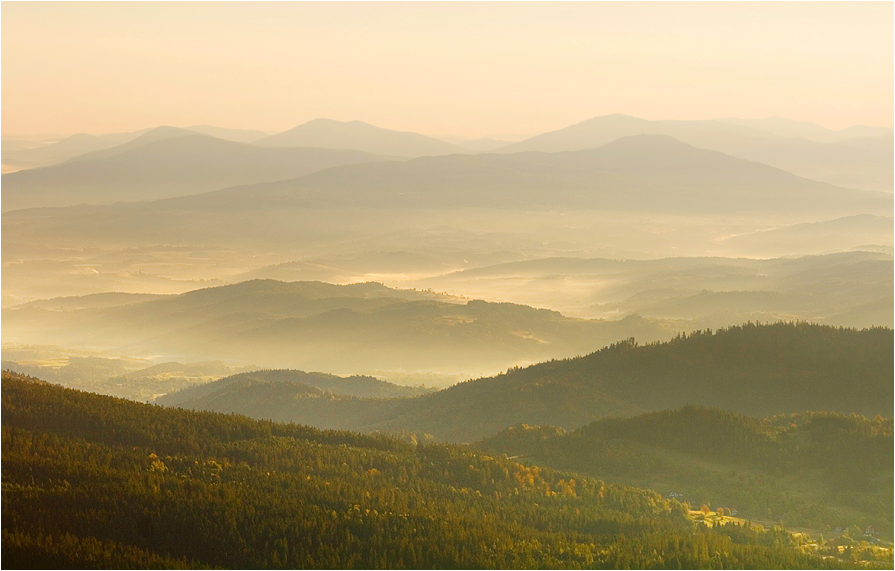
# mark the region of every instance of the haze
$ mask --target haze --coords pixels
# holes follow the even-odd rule
[[[126,132],[159,125],[186,126],[201,124],[279,132],[318,117],[365,121],[382,127],[439,137],[520,139],[599,115],[622,113],[649,119],[688,119],[788,117],[838,129],[854,125],[891,126],[893,85],[892,3],[436,3],[94,3],[10,2],[2,5],[2,127],[4,136]]]
[[[2,20],[2,467],[3,557],[9,568],[854,568],[893,569],[895,274],[895,154],[892,3],[3,3]]]

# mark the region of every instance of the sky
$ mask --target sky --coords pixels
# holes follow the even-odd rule
[[[893,2],[720,2],[716,3],[630,2],[481,2],[402,3],[344,2],[120,2],[3,2],[0,7],[2,133],[5,138],[18,135],[126,132],[161,125],[185,127],[200,124],[280,132],[318,117],[363,121],[387,128],[453,138],[497,137],[511,140],[564,127],[598,115],[621,113],[648,119],[687,119],[788,117],[839,129],[857,124],[893,126]]]

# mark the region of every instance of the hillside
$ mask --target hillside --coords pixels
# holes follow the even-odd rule
[[[786,415],[760,420],[702,407],[686,407],[678,410],[652,413],[632,418],[601,420],[569,433],[557,428],[516,425],[477,444],[483,451],[520,456],[533,463],[599,476],[613,482],[652,488],[674,495],[696,507],[703,504],[737,510],[740,518],[783,521],[786,525],[827,530],[857,526],[863,530],[869,526],[892,540],[893,464],[892,419],[873,419],[829,413]]]
[[[266,366],[330,371],[337,374],[389,371],[451,372],[471,376],[546,359],[581,354],[617,339],[633,335],[654,341],[674,334],[660,323],[632,317],[614,321],[570,319],[556,312],[512,304],[444,298],[425,292],[392,289],[373,283],[342,286],[313,282],[284,283],[271,280],[255,280],[233,285],[209,288],[116,307],[63,310],[31,304],[3,310],[4,342],[59,345],[75,348],[106,347],[120,354],[162,354],[189,361],[229,359]]]
[[[254,141],[260,146],[277,147],[313,147],[333,149],[351,149],[386,156],[413,157],[462,153],[469,152],[462,147],[416,133],[395,131],[378,127],[359,121],[344,122],[328,119],[316,119],[284,132]]]
[[[697,332],[668,342],[641,346],[633,342],[624,342],[584,357],[540,364],[487,380],[490,385],[545,388],[570,383],[601,389],[613,396],[652,410],[699,404],[757,416],[812,410],[892,416],[892,366],[893,330],[880,328],[860,331],[804,324],[778,324],[769,325],[747,325],[711,332]],[[567,423],[539,423],[563,426]]]
[[[515,424],[552,425],[572,430],[599,419],[698,404],[758,416],[820,410],[892,417],[893,337],[892,329],[851,330],[811,325],[776,324],[733,327],[713,333],[698,333],[665,343],[640,346],[631,341],[619,343],[586,356],[513,369],[498,376],[467,381],[438,392],[411,399],[359,399],[299,400],[277,408],[277,420],[312,423],[322,427],[358,430],[385,430],[427,433],[443,440],[462,442],[476,441]],[[226,410],[237,410],[241,397],[233,394]],[[188,400],[180,405],[193,407]]]
[[[381,159],[363,152],[305,148],[273,149],[224,140],[182,129],[156,128],[122,145],[82,155],[61,164],[3,175],[3,211],[46,206],[70,206],[75,204],[143,201],[204,192],[234,185],[289,179],[333,166]]]
[[[254,421],[241,417],[172,410],[62,389],[4,373],[2,386],[3,466],[3,557],[10,568],[114,567],[341,568],[483,568],[683,567],[830,568],[850,564],[844,560],[828,561],[794,548],[795,540],[783,531],[763,532],[740,527],[694,528],[680,504],[652,492],[605,484],[599,480],[533,467],[451,446],[414,446],[389,439]]]
[[[415,396],[432,392],[433,389],[398,385],[367,376],[341,377],[325,373],[290,370],[263,370],[233,375],[208,383],[188,388],[156,399],[156,403],[168,406],[178,406],[189,401],[193,408],[221,411],[217,407],[205,404],[207,399],[219,399],[222,390],[239,392],[240,388],[248,384],[263,385],[289,385],[311,387],[318,389],[314,394],[319,396],[326,392],[337,395],[364,398],[394,398]],[[259,418],[259,411],[235,410],[229,411]]]

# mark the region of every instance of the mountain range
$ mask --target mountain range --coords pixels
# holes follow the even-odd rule
[[[565,128],[539,135],[501,148],[499,152],[512,153],[528,151],[550,152],[569,151],[596,148],[622,137],[644,134],[667,135],[700,148],[714,150],[743,159],[761,162],[807,178],[843,186],[893,192],[893,155],[887,149],[893,139],[892,129],[883,128],[857,128],[846,131],[841,139],[825,142],[805,138],[805,128],[793,129],[789,122],[782,129],[779,121],[734,121],[726,120],[692,121],[651,121],[623,115],[609,115],[593,118]],[[870,146],[850,143],[849,138],[870,137],[876,139],[876,145]],[[827,130],[819,128],[821,139],[837,139]],[[771,131],[765,129],[770,125]]]
[[[305,148],[263,148],[248,144],[229,141],[183,129],[161,127],[147,132],[124,144],[84,154],[57,165],[4,174],[2,195],[4,211],[26,208],[142,201],[193,194],[233,185],[287,179],[330,167],[355,162],[374,161],[382,158],[358,151]]]
[[[610,115],[593,118],[571,126],[514,143],[485,138],[455,144],[415,133],[394,131],[358,121],[345,122],[328,119],[316,119],[281,133],[270,135],[257,131],[197,125],[184,129],[227,140],[269,147],[303,147],[356,150],[382,156],[413,157],[484,152],[513,153],[523,151],[557,152],[597,148],[621,137],[644,134],[667,135],[701,148],[719,151],[736,157],[765,163],[807,178],[842,186],[893,192],[892,165],[893,130],[888,128],[856,126],[837,132],[812,123],[773,118],[758,120],[726,119],[702,121],[650,121],[623,115]],[[9,139],[4,148],[4,171],[51,165],[88,153],[128,143],[151,130],[97,136],[80,134],[34,148]]]
[[[329,169],[289,181],[227,189],[200,197],[187,198],[184,203],[199,204],[206,199],[218,204],[239,204],[248,198],[301,208],[358,206],[388,208],[481,207],[514,210],[528,208],[573,208],[700,213],[821,211],[842,213],[891,210],[891,195],[867,191],[849,190],[804,179],[778,169],[694,147],[666,136],[641,135],[620,138],[593,150],[554,153],[429,157],[409,161],[351,165]]]
[[[804,179],[772,167],[693,147],[668,137],[644,135],[619,139],[597,149],[577,152],[470,155],[426,157],[405,161],[380,161],[336,166],[286,181],[238,186],[216,191],[144,203],[4,213],[3,232],[19,241],[33,239],[42,244],[58,235],[88,243],[190,243],[265,242],[279,245],[297,242],[305,246],[350,237],[369,241],[371,230],[381,233],[385,219],[391,232],[416,226],[431,216],[445,224],[445,210],[487,209],[495,227],[516,220],[526,211],[583,211],[659,213],[674,215],[787,216],[824,218],[833,215],[892,213],[892,194],[848,189]],[[259,176],[253,157],[261,155],[295,168],[285,157],[306,156],[308,149],[264,149],[208,139],[181,137],[135,149],[129,153],[178,145],[215,146],[237,153],[228,161],[239,176]],[[163,177],[173,166],[168,166],[138,185],[170,184],[171,192],[181,183]],[[90,171],[91,161],[78,161],[54,168]],[[39,176],[40,170],[4,175],[4,179]],[[347,151],[336,160],[372,160]],[[214,160],[199,164],[218,174],[219,153]],[[202,169],[190,162],[181,172],[191,175]],[[128,153],[110,159],[126,164]],[[18,193],[25,200],[34,193]]]

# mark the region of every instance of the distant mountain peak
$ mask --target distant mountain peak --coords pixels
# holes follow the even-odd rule
[[[133,141],[143,141],[147,142],[177,136],[191,136],[195,135],[204,136],[208,136],[190,130],[171,126],[163,125],[151,129],[135,138]]]
[[[208,125],[195,125],[187,128],[190,131],[235,142],[245,142],[250,143],[270,135],[264,131],[230,128],[225,128]]]
[[[567,128],[585,127],[607,125],[619,125],[642,124],[652,123],[651,121],[633,116],[624,114],[610,114],[589,118],[574,124]]]
[[[352,122],[356,123],[360,123],[360,121],[351,121],[349,122],[341,121],[329,118],[315,118],[304,123],[298,126],[293,128],[293,129],[308,125],[313,125],[318,124],[323,125],[344,124]]]
[[[280,134],[295,132],[299,132],[314,128],[332,129],[344,132],[349,132],[359,130],[382,133],[405,134],[421,137],[426,136],[415,133],[384,128],[359,120],[342,121],[328,118],[317,118],[306,122]]]
[[[645,133],[640,134],[625,136],[610,142],[603,146],[605,148],[632,146],[639,146],[637,147],[650,146],[668,148],[684,148],[695,149],[697,148],[676,138],[669,135]]]
[[[353,149],[382,155],[412,157],[466,153],[465,149],[447,142],[420,134],[387,129],[356,120],[350,121],[341,121],[325,118],[317,118],[281,133],[260,139],[256,143],[262,146],[285,147],[312,147],[336,149]]]
[[[620,114],[596,117],[499,148],[499,153],[576,151],[597,148],[621,137],[645,133],[669,135],[696,148],[713,150],[742,159],[766,164],[805,178],[844,187],[892,192],[892,163],[891,140],[859,140],[846,144],[847,140],[862,137],[891,137],[892,129],[855,126],[835,132],[813,123],[777,118],[753,119],[677,120],[647,120]]]

